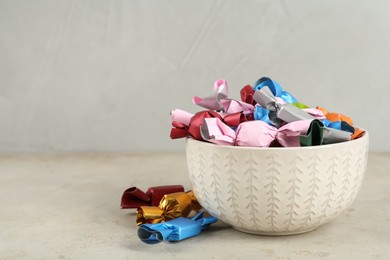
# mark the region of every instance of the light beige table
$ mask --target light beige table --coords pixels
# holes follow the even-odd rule
[[[144,188],[155,185],[180,184],[189,187],[184,153],[176,154],[163,153],[130,155],[118,154],[37,156],[0,156],[0,259],[153,259],[222,259],[390,259],[390,154],[380,153],[371,153],[367,172],[363,187],[355,203],[335,221],[309,233],[294,236],[278,237],[268,237],[245,234],[235,230],[222,223],[217,223],[199,236],[177,243],[162,243],[154,245],[144,244],[137,239],[134,210],[122,210],[119,206],[122,192],[127,188],[133,186]]]

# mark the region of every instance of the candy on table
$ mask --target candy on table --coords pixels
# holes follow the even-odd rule
[[[152,187],[148,188],[146,192],[144,192],[136,187],[132,187],[124,191],[121,200],[121,207],[125,209],[126,208],[137,208],[141,206],[157,206],[160,202],[164,195],[177,192],[183,192],[184,190],[183,185],[170,185],[166,186],[160,186]]]
[[[180,192],[168,194],[164,195],[161,200],[158,206],[142,206],[138,207],[137,212],[137,220],[136,218],[137,225],[148,223],[158,223],[171,220],[180,217],[187,217],[193,211],[198,211],[201,207],[192,191],[186,192]]]
[[[170,185],[168,186],[161,186],[151,187],[145,192],[135,187],[130,188],[125,191],[122,197],[121,208],[133,208],[137,207],[137,225],[142,225],[138,231],[138,235],[142,242],[152,244],[157,243],[163,240],[174,241],[179,241],[199,234],[201,230],[205,229],[211,224],[218,220],[214,217],[209,217],[203,218],[203,211],[198,211],[202,208],[192,191],[184,192],[183,185]],[[189,216],[192,211],[199,212],[191,219],[183,218]],[[157,199],[159,200],[157,204]]]
[[[191,237],[199,235],[201,231],[209,227],[213,223],[214,223],[218,220],[214,217],[203,217],[203,212],[200,212],[190,219],[182,217],[177,218],[164,223],[148,224],[144,224],[140,225],[137,233],[140,240],[144,242],[149,244],[153,244],[158,243],[164,240],[172,242],[180,241]]]

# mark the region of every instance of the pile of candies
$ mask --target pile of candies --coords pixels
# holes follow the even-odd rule
[[[137,214],[138,236],[141,241],[150,244],[158,243],[164,240],[174,242],[198,235],[202,231],[218,220],[213,216],[203,217],[205,212],[201,211],[201,207],[192,191],[184,192],[183,185],[171,185],[165,186],[150,187],[145,193],[136,187],[132,187],[124,191],[121,201],[121,208],[137,208]]]
[[[331,113],[322,107],[311,108],[300,102],[287,91],[283,91],[278,83],[267,77],[262,77],[253,86],[247,85],[240,90],[241,101],[228,98],[228,82],[224,80],[217,80],[214,85],[214,93],[207,98],[193,97],[193,103],[207,109],[194,114],[179,109],[173,110],[171,114],[173,127],[170,135],[172,139],[188,137],[221,145],[261,147],[295,147],[328,144],[342,142],[356,139],[364,135],[364,130],[354,127],[351,119],[343,114]],[[197,235],[202,231],[218,220],[214,217],[202,215],[209,214],[202,209],[192,191],[184,192],[183,186],[178,185],[150,187],[145,193],[136,187],[128,188],[123,194],[121,204],[122,208],[137,208],[138,237],[145,243],[153,244],[166,240],[171,242],[186,239]]]
[[[170,136],[173,139],[190,137],[197,140],[210,142],[221,145],[261,147],[294,147],[319,145],[343,142],[359,138],[364,134],[363,130],[353,126],[352,119],[340,113],[331,113],[321,107],[311,108],[300,102],[287,91],[284,91],[278,83],[267,77],[261,77],[253,86],[247,85],[240,90],[241,101],[228,98],[228,82],[222,79],[215,82],[213,95],[203,98],[194,96],[193,103],[207,109],[194,114],[176,108],[171,112],[172,122],[172,128]]]

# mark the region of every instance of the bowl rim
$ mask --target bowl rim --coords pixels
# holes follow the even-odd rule
[[[368,141],[369,135],[368,131],[360,127],[358,128],[366,132],[359,138],[349,141],[330,144],[319,145],[315,146],[285,147],[261,147],[239,146],[233,146],[216,144],[205,141],[202,141],[191,138],[190,137],[186,138],[186,143],[188,146],[188,142],[200,143],[204,146],[209,146],[213,148],[224,149],[242,150],[271,151],[292,151],[297,150],[295,151],[310,150],[316,150],[336,148],[341,146],[345,146],[361,142]]]

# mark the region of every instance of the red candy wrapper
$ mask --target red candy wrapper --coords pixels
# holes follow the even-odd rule
[[[137,208],[141,206],[158,206],[160,202],[164,195],[179,192],[184,192],[184,189],[182,185],[170,185],[168,186],[161,186],[151,187],[145,192],[144,192],[136,187],[132,187],[124,191],[121,201],[121,206],[123,209],[128,208]]]

